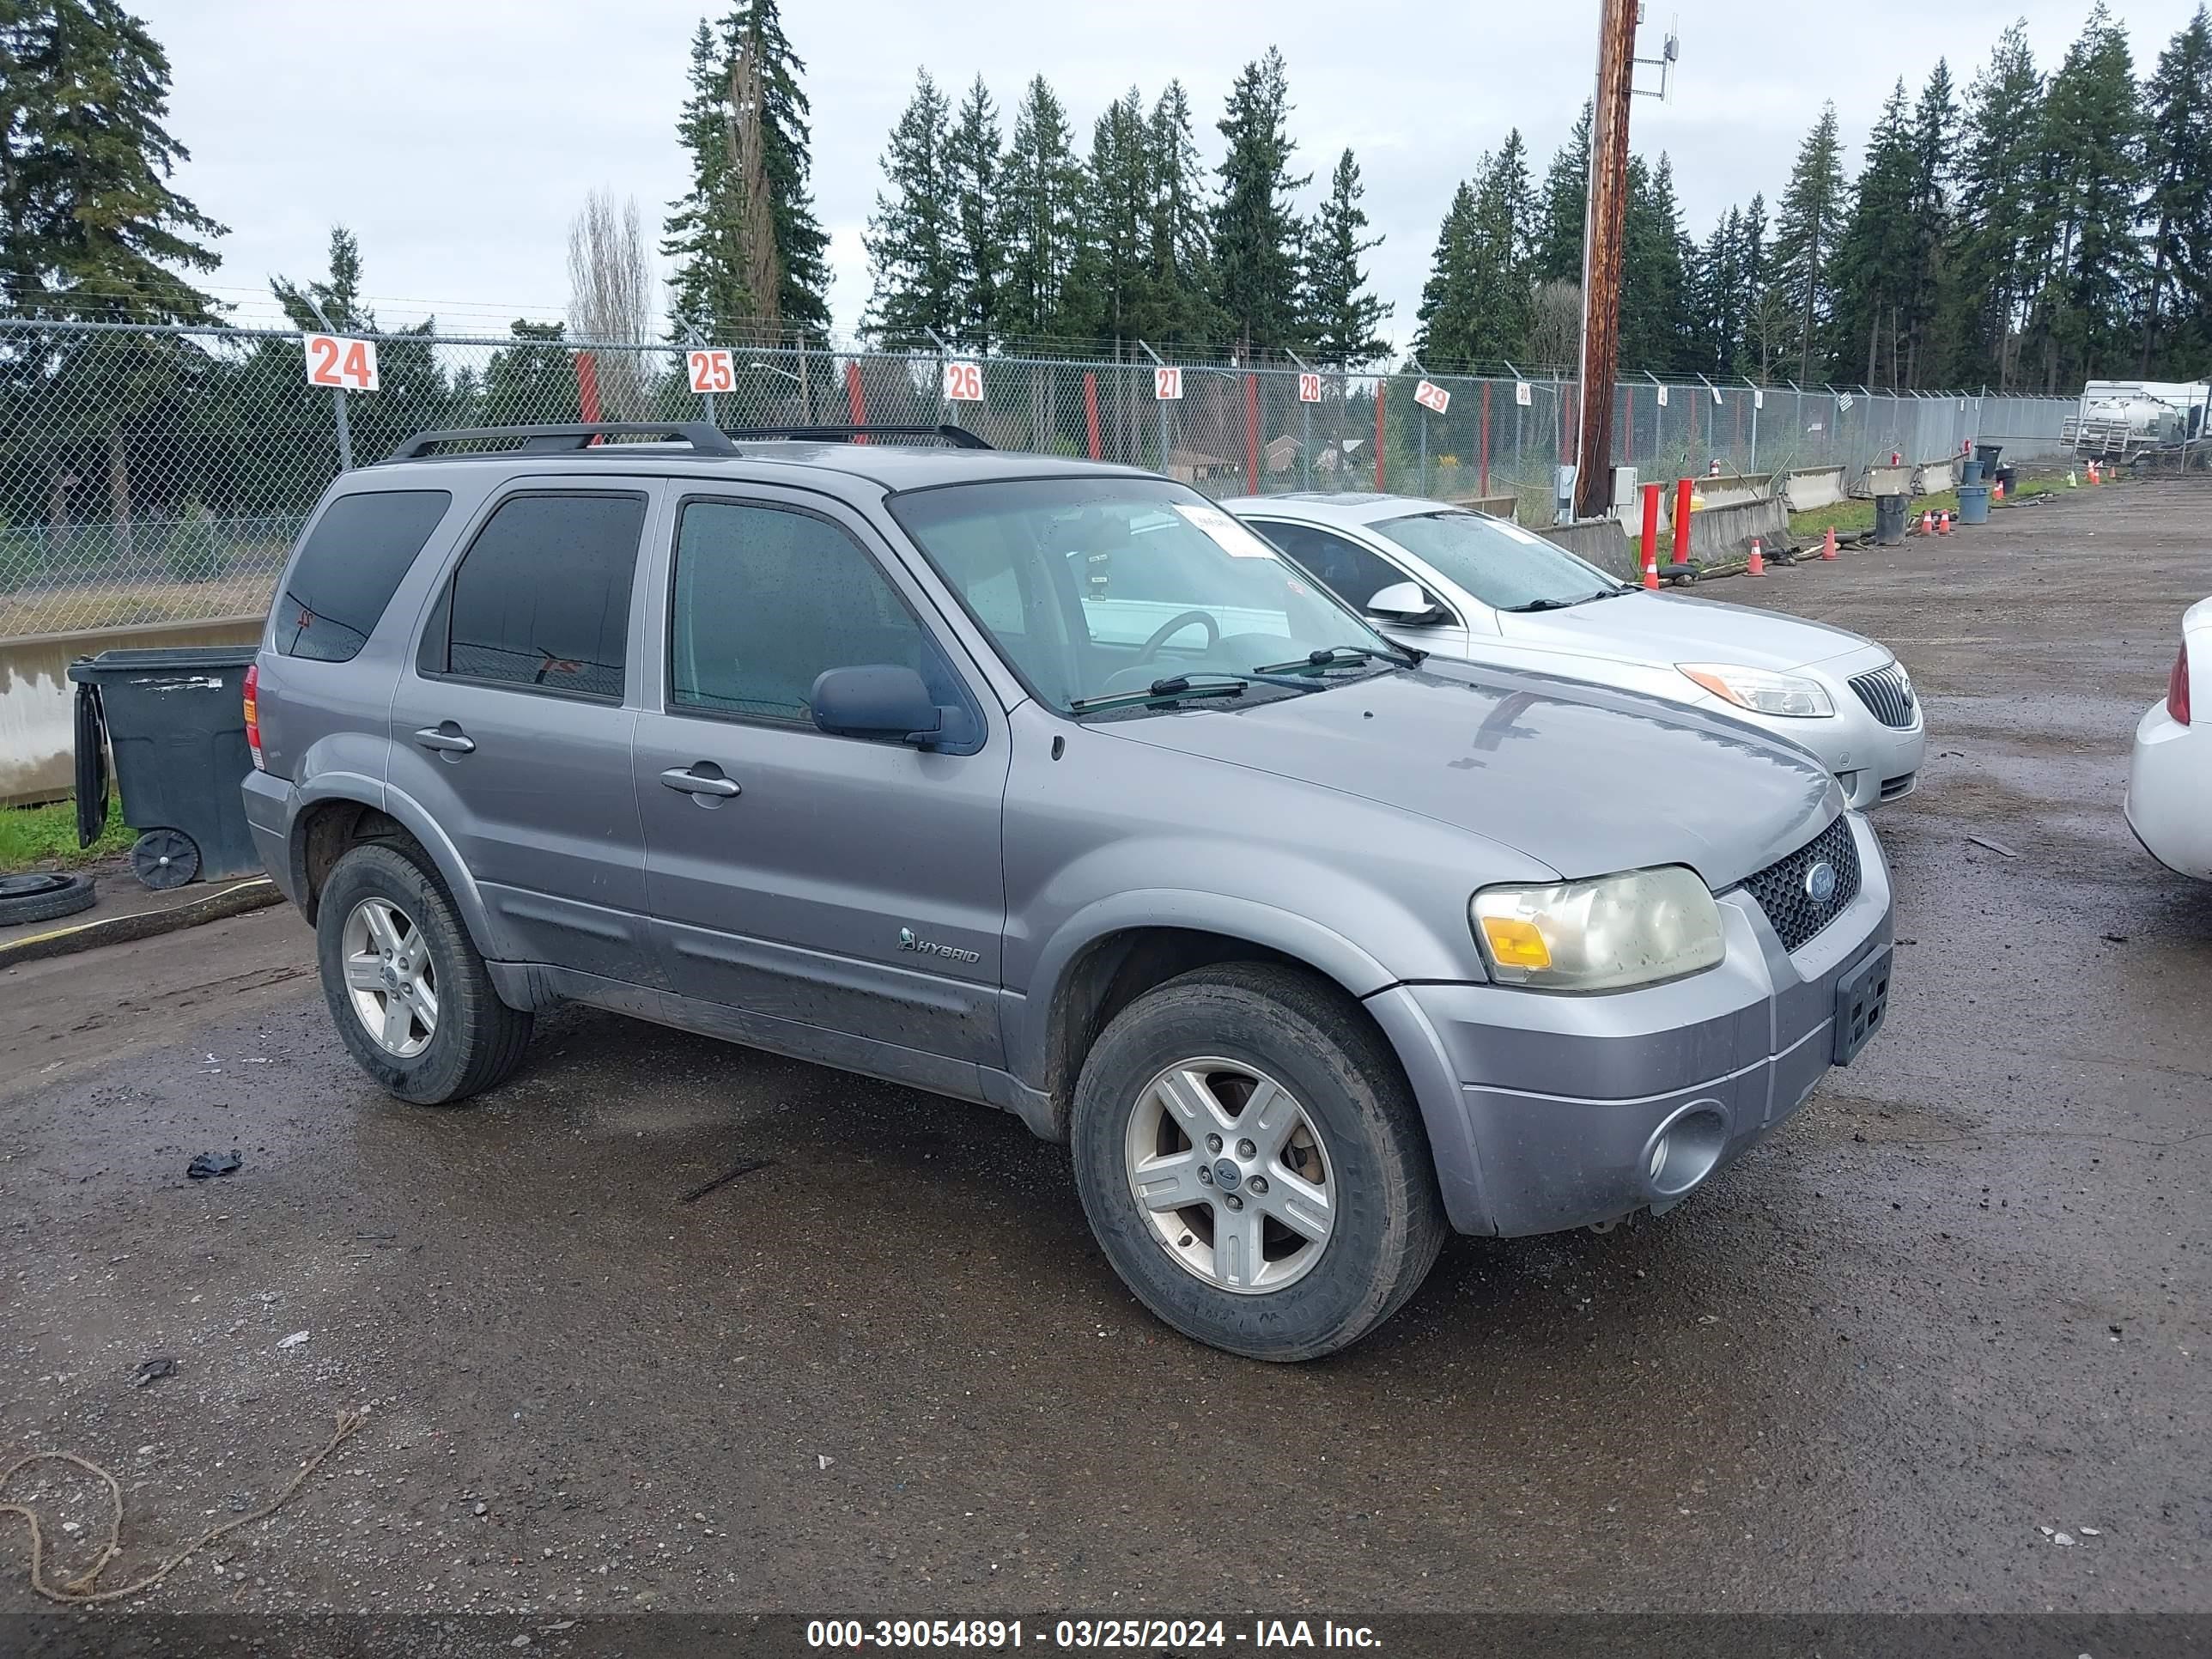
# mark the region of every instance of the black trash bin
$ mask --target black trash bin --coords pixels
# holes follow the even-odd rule
[[[1999,444],[1977,443],[1975,447],[1975,459],[1980,463],[1984,476],[1988,476],[1997,465],[2002,447]]]
[[[240,784],[252,766],[244,724],[243,687],[256,647],[112,650],[70,664],[67,676],[76,685],[76,779],[80,844],[88,844],[104,830],[107,811],[106,754],[112,750],[125,822],[141,832],[130,854],[133,868],[148,887],[167,890],[198,879],[221,879],[262,872],[244,811]]]
[[[1875,497],[1875,539],[1877,545],[1899,545],[1904,540],[1907,499],[1904,495],[1881,495]]]

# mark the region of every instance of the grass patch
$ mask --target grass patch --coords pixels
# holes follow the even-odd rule
[[[1840,537],[1870,532],[1875,527],[1875,503],[1870,500],[1847,500],[1820,508],[1790,515],[1790,527],[1794,538],[1818,538],[1832,527]],[[2057,476],[2021,478],[2007,499],[2016,500],[2066,489],[2064,479]],[[1924,511],[1958,511],[1958,495],[1955,489],[1913,498],[1907,511],[1908,523]]]
[[[79,867],[127,851],[137,835],[123,823],[119,800],[111,798],[108,817],[103,834],[88,848],[78,848],[75,802],[64,801],[38,806],[0,809],[0,874],[14,874],[38,869]]]

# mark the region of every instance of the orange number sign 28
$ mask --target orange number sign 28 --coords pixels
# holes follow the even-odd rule
[[[311,385],[365,392],[376,392],[380,387],[374,342],[312,333],[303,337],[307,377]]]
[[[734,363],[732,352],[727,349],[705,348],[687,351],[687,367],[690,391],[698,394],[727,393],[734,389]]]

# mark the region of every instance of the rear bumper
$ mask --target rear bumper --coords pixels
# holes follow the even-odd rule
[[[259,770],[247,773],[241,786],[246,816],[258,855],[278,890],[296,905],[301,902],[297,874],[293,868],[289,832],[300,804],[297,789],[288,781]]]
[[[2212,879],[2212,724],[2184,726],[2172,719],[2163,699],[2146,711],[2135,736],[2124,811],[2131,830],[2148,852],[2175,872],[2201,879]]]
[[[1718,968],[1680,981],[1612,996],[1549,996],[1485,984],[1398,986],[1367,1001],[1402,1054],[1425,1037],[1431,1051],[1408,1059],[1452,1222],[1462,1231],[1513,1237],[1613,1220],[1642,1208],[1667,1209],[1793,1115],[1832,1064],[1838,982],[1891,944],[1892,901],[1886,865],[1865,820],[1852,816],[1863,873],[1858,899],[1793,956],[1784,951],[1756,902],[1739,890],[1720,898],[1729,951]]]

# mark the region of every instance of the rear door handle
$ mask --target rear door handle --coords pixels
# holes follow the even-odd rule
[[[662,784],[674,790],[691,794],[727,798],[738,796],[741,792],[738,782],[718,774],[702,774],[691,769],[671,768],[659,774]]]
[[[473,739],[466,736],[455,722],[447,721],[435,727],[419,729],[414,734],[414,739],[419,746],[431,750],[459,754],[471,754],[477,746]]]

